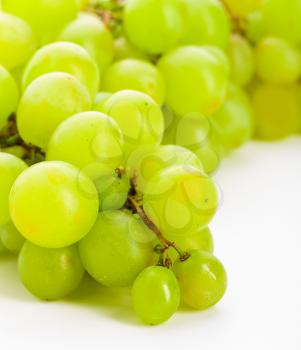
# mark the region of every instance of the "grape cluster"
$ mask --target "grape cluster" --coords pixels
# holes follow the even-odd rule
[[[17,255],[20,280],[31,293],[43,300],[55,300],[63,298],[79,287],[85,272],[107,288],[131,287],[133,309],[146,324],[159,324],[169,319],[178,309],[180,302],[191,308],[202,310],[215,305],[224,296],[227,286],[227,274],[221,262],[213,255],[214,245],[209,225],[219,207],[221,199],[220,190],[211,176],[217,168],[222,158],[254,137],[266,140],[278,139],[300,131],[301,111],[299,78],[301,74],[301,0],[84,0],[51,1],[33,0],[1,0],[0,8],[0,252],[9,251]]]

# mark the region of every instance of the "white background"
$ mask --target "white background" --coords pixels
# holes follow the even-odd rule
[[[301,138],[292,138],[282,142],[272,143],[251,143],[236,152],[223,162],[216,178],[224,193],[224,202],[211,226],[215,237],[217,255],[227,267],[229,278],[229,288],[226,296],[218,306],[205,312],[180,311],[166,324],[155,327],[148,327],[140,324],[132,312],[127,292],[109,291],[87,280],[81,291],[67,301],[55,303],[42,303],[27,293],[18,280],[15,260],[11,258],[1,258],[0,263],[0,350],[31,349],[55,350],[100,349],[186,349],[223,350],[301,350],[301,203]]]

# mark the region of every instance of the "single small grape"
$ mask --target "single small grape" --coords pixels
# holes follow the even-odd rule
[[[125,36],[120,36],[114,40],[114,51],[115,53],[114,60],[117,61],[130,58],[141,59],[147,60],[147,55],[131,44]]]
[[[2,226],[0,226],[0,238],[2,242],[6,249],[12,253],[18,255],[25,241],[24,237],[20,234],[12,222],[10,220],[10,222]]]
[[[206,252],[198,250],[189,250],[190,257],[184,261],[179,260],[174,264],[173,269],[179,283],[181,291],[181,297],[184,304],[192,308],[202,310],[211,307],[220,301],[226,292],[227,284],[227,277],[225,269],[219,260],[212,255]]]
[[[150,325],[156,325],[166,321],[177,311],[180,301],[180,289],[177,280],[174,275],[173,272],[162,266],[150,266],[141,272],[136,279],[132,288],[132,300],[134,309],[136,313],[141,319],[144,322]]]
[[[134,90],[142,92],[149,95],[151,97],[160,105],[165,101],[165,85],[164,80],[161,74],[158,70],[157,67],[146,61],[137,59],[125,59],[116,62],[106,70],[103,80],[103,90],[110,92],[115,92],[123,90]]]
[[[77,246],[73,246],[57,249],[42,248],[29,242],[26,242],[21,250],[18,261],[18,266],[20,278],[24,285],[32,294],[41,299],[46,300],[55,300],[62,299],[76,289],[80,283],[84,274],[84,269],[81,263]]]
[[[10,212],[13,222],[20,233],[28,240],[37,245],[47,248],[61,248],[72,244],[78,241],[88,233],[96,220],[99,206],[97,191],[92,181],[83,173],[73,166],[67,163],[51,161],[53,162],[41,162],[29,168],[20,175],[15,182],[10,193]]]
[[[148,264],[151,258],[152,251],[151,244],[155,237],[153,233],[149,231],[139,218],[126,211],[106,211],[99,214],[96,222],[92,229],[86,237],[80,241],[79,246],[81,258],[84,266],[87,271],[95,280],[104,285],[110,287],[121,287],[130,286],[134,281],[137,276]]]

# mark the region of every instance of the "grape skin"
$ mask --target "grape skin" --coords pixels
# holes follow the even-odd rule
[[[144,323],[151,325],[156,325],[167,321],[176,311],[180,303],[180,289],[177,281],[173,273],[173,272],[162,266],[151,266],[142,271],[134,282],[132,289],[132,299],[134,310]]]
[[[18,267],[20,278],[25,287],[35,296],[43,300],[55,300],[62,299],[76,289],[80,283],[84,274],[84,269],[80,260],[77,246],[73,246],[57,249],[50,249],[37,246],[29,242],[25,242],[18,259]]]
[[[87,234],[93,225],[97,216],[99,204],[96,188],[91,180],[76,168],[68,163],[51,161],[39,163],[29,168],[20,175],[15,182],[11,190],[9,200],[11,217],[17,229],[26,239],[39,246],[47,248],[61,248],[75,243]]]
[[[131,214],[125,211],[107,211],[99,214],[96,222],[92,229],[86,237],[80,241],[79,245],[80,255],[84,266],[88,273],[98,282],[108,287],[126,287],[131,285],[139,273],[149,264],[151,257],[151,243],[154,239],[153,233],[149,232],[142,222]]]
[[[18,232],[16,228],[12,222],[10,222],[2,226],[0,226],[0,238],[3,244],[8,251],[16,255],[18,255],[25,241],[24,237]]]

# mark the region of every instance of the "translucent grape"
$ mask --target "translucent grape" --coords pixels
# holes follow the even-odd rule
[[[26,22],[19,18],[15,16],[11,15],[7,13],[0,12],[0,65],[3,65],[6,69],[10,70],[22,65],[26,63],[27,61],[35,51],[37,46],[35,37],[31,29]]]
[[[64,72],[73,75],[81,81],[86,86],[90,93],[93,101],[99,86],[99,72],[97,66],[85,49],[78,45],[73,43],[63,42],[57,42],[45,46],[37,51],[29,62],[24,72],[22,82],[23,90],[36,78],[44,74],[52,72]]]
[[[85,13],[81,13],[79,17],[67,25],[67,26],[60,35],[60,40],[73,42],[84,47],[98,65],[99,72],[103,72],[113,60],[114,53],[113,40],[111,33],[97,15]]]
[[[154,65],[146,61],[135,59],[124,59],[126,60],[121,60],[115,63],[107,69],[103,81],[103,91],[114,92],[127,89],[140,91],[145,93],[152,97],[155,101],[161,105],[165,99],[165,84],[162,75]]]
[[[298,131],[300,127],[300,117],[301,113],[300,104],[300,98],[297,85],[280,86],[266,85],[259,85],[254,90],[252,94],[252,102],[254,111],[255,123],[256,127],[255,132],[255,136],[260,139],[267,140],[274,140],[284,138]]]
[[[2,242],[6,249],[12,253],[17,255],[20,251],[25,241],[24,237],[20,234],[12,222],[10,222],[2,226],[0,226],[0,238]]]
[[[301,55],[298,48],[282,39],[270,37],[266,37],[257,44],[255,52],[256,64],[256,73],[264,82],[274,84],[288,84],[296,82],[301,74]]]
[[[18,266],[20,278],[24,285],[32,294],[41,299],[46,300],[57,300],[65,297],[77,288],[81,281],[84,274],[84,269],[81,263],[77,247],[73,246],[57,249],[42,248],[29,242],[26,242],[21,250],[18,261]]]
[[[217,138],[216,132],[210,118],[205,117],[199,113],[189,113],[182,117],[176,116],[170,109],[164,109],[165,120],[167,126],[164,137],[164,144],[173,144],[180,145],[194,152],[202,162],[204,169],[207,174],[213,173],[219,166],[221,154],[221,146]]]
[[[225,3],[229,8],[233,16],[242,17],[244,17],[250,13],[256,10],[260,9],[261,5],[262,5],[264,0],[224,0]]]
[[[256,43],[265,36],[267,31],[265,25],[265,23],[263,15],[261,11],[255,11],[253,12],[247,16],[245,23],[246,35],[250,42]]]
[[[83,264],[88,273],[97,281],[102,284],[109,287],[119,287],[130,286],[134,281],[138,274],[148,265],[151,254],[151,243],[155,237],[138,218],[125,211],[107,211],[99,214],[97,221],[90,232],[79,244],[80,253]]]
[[[19,98],[19,94],[17,86],[13,78],[10,74],[5,68],[0,65],[0,94],[1,98],[0,113],[0,130],[6,123],[8,118],[12,113],[16,111]]]
[[[96,96],[94,103],[93,110],[100,112],[104,112],[104,106],[106,102],[113,94],[108,92],[99,92]]]
[[[223,152],[226,153],[234,149],[239,147],[251,139],[254,132],[254,119],[251,102],[247,94],[240,88],[234,85],[230,85],[225,103],[216,113],[211,116],[211,118],[218,136],[219,141],[222,147]]]
[[[167,87],[167,102],[174,111],[180,115],[184,115],[191,112],[198,112],[206,114],[210,114],[219,108],[222,103],[226,93],[229,71],[229,66],[225,55],[217,48],[212,49],[204,47],[190,46],[186,47],[181,47],[167,54],[160,59],[158,66],[165,79]]]
[[[76,78],[69,74],[63,73],[50,73],[42,76],[33,81],[25,91],[21,99],[17,115],[17,123],[19,132],[22,138],[27,142],[45,149],[54,130],[61,122],[76,113],[87,110],[91,107],[91,100],[87,90]]]
[[[127,157],[136,149],[140,146],[150,145],[155,146],[160,144],[164,133],[164,119],[159,105],[149,96],[139,91],[123,90],[112,95],[107,101],[104,106],[105,112],[115,120],[119,126],[124,137],[124,150]]]
[[[173,270],[179,282],[181,293],[181,297],[185,305],[186,305],[192,308],[201,310],[206,309],[216,304],[224,296],[227,286],[227,277],[225,269],[219,260],[207,252],[196,250],[191,250],[189,258],[183,262],[178,260],[173,266]]]
[[[181,5],[181,12],[184,19],[185,27],[185,33],[182,42],[188,45],[212,45],[224,48],[228,45],[230,32],[230,24],[229,17],[222,4],[216,0],[204,0],[200,1],[190,0],[177,0]]]
[[[254,76],[255,70],[254,54],[253,49],[249,42],[242,36],[238,34],[232,34],[230,40],[230,44],[227,50],[228,55],[231,67],[231,77],[232,81],[238,85],[243,86],[247,85],[251,80]]]
[[[7,251],[2,242],[0,238],[0,258],[1,256],[1,255],[5,254]]]
[[[141,319],[144,322],[151,325],[156,325],[166,321],[177,311],[180,301],[180,289],[177,280],[174,275],[173,272],[162,266],[150,266],[141,272],[135,281],[132,290],[132,300],[134,309],[136,313]]]
[[[192,166],[202,171],[204,170],[202,163],[198,157],[191,151],[183,147],[172,145],[163,145],[165,146],[153,147],[141,147],[132,153],[127,162],[127,171],[131,178],[135,180],[136,189],[143,193],[145,186],[152,182],[152,177],[159,172],[171,166],[175,165]]]
[[[40,44],[44,44],[56,39],[63,27],[70,21],[75,18],[79,8],[78,5],[78,0],[53,0],[49,1],[41,0],[2,0],[2,4],[4,11],[12,13],[28,22],[39,38]]]
[[[10,195],[10,211],[12,219],[19,232],[28,240],[37,245],[48,248],[61,248],[72,244],[78,241],[87,234],[93,225],[96,219],[99,205],[95,186],[89,178],[72,165],[62,162],[42,162],[31,167],[22,173],[17,179],[12,188]]]
[[[27,165],[20,159],[15,156],[6,153],[0,152],[0,185],[1,183],[0,190],[0,227],[10,222],[9,205],[8,206],[9,198],[9,194],[12,186],[17,177],[27,168]]]
[[[147,59],[147,55],[141,51],[131,44],[125,36],[120,36],[114,40],[114,48],[115,54],[114,58],[116,61],[125,59],[130,58],[143,59]]]
[[[180,8],[175,0],[143,0],[128,0],[125,5],[124,16],[124,25],[127,36],[134,45],[141,50],[150,54],[160,54],[176,46],[182,36],[183,30],[183,21],[181,15]]]
[[[146,185],[143,200],[143,208],[148,216],[159,228],[165,237],[188,235],[207,225],[214,215],[218,207],[219,197],[216,185],[211,179],[199,170],[195,168],[186,166],[173,166],[154,175],[149,185]]]

